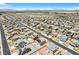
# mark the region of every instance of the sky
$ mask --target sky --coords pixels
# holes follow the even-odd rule
[[[25,9],[30,10],[47,10],[60,9],[71,10],[75,9],[79,9],[79,3],[3,3],[5,4],[0,4],[0,9],[9,9],[22,10],[27,10]]]

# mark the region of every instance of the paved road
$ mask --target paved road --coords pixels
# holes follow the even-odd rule
[[[75,55],[79,55],[79,53],[76,52],[70,49],[59,43],[54,41],[54,40],[51,39],[42,34],[34,29],[30,27],[26,24],[24,23],[20,23],[23,25],[33,31],[47,39],[51,42],[55,43],[57,45],[63,48],[69,52]]]
[[[1,40],[1,29],[0,31],[0,42]]]
[[[45,47],[46,47],[46,45],[42,47],[31,53],[28,55],[31,55],[36,52],[40,50]]]
[[[3,55],[11,55],[7,42],[4,32],[1,21],[1,16],[0,18],[0,30],[1,34],[0,32],[1,36],[2,46]]]

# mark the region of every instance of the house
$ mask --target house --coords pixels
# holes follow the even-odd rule
[[[79,46],[79,38],[75,38],[77,39],[73,40],[73,44],[75,44],[75,46]]]
[[[24,39],[17,39],[19,40],[15,41],[14,47],[16,47],[19,55],[23,55],[31,51],[31,48],[26,44],[28,43],[22,40]]]
[[[68,36],[66,35],[62,35],[60,40],[64,42],[68,40]]]
[[[52,51],[56,50],[58,47],[58,46],[53,43],[49,43],[48,49]]]

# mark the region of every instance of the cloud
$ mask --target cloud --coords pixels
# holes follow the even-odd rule
[[[79,10],[79,7],[73,7],[67,8],[68,7],[64,8],[55,8],[53,9],[62,10]]]
[[[71,9],[78,10],[79,10],[79,7],[74,7]]]
[[[4,0],[0,0],[0,5],[1,5],[5,4]]]
[[[53,8],[28,8],[24,7],[26,8],[16,8],[16,10],[53,10]]]
[[[59,8],[56,7],[52,8],[54,7],[45,8],[47,7],[43,8],[34,8],[22,7],[17,7],[13,5],[5,3],[0,3],[0,9],[9,9],[22,10],[56,10],[54,9],[59,10],[79,10],[79,7],[74,7],[66,8],[68,7],[64,8],[66,7],[61,8],[57,7]]]
[[[6,3],[0,3],[0,5],[6,5]]]
[[[11,6],[5,3],[1,3],[3,4],[0,4],[0,9],[10,9],[11,7]]]

